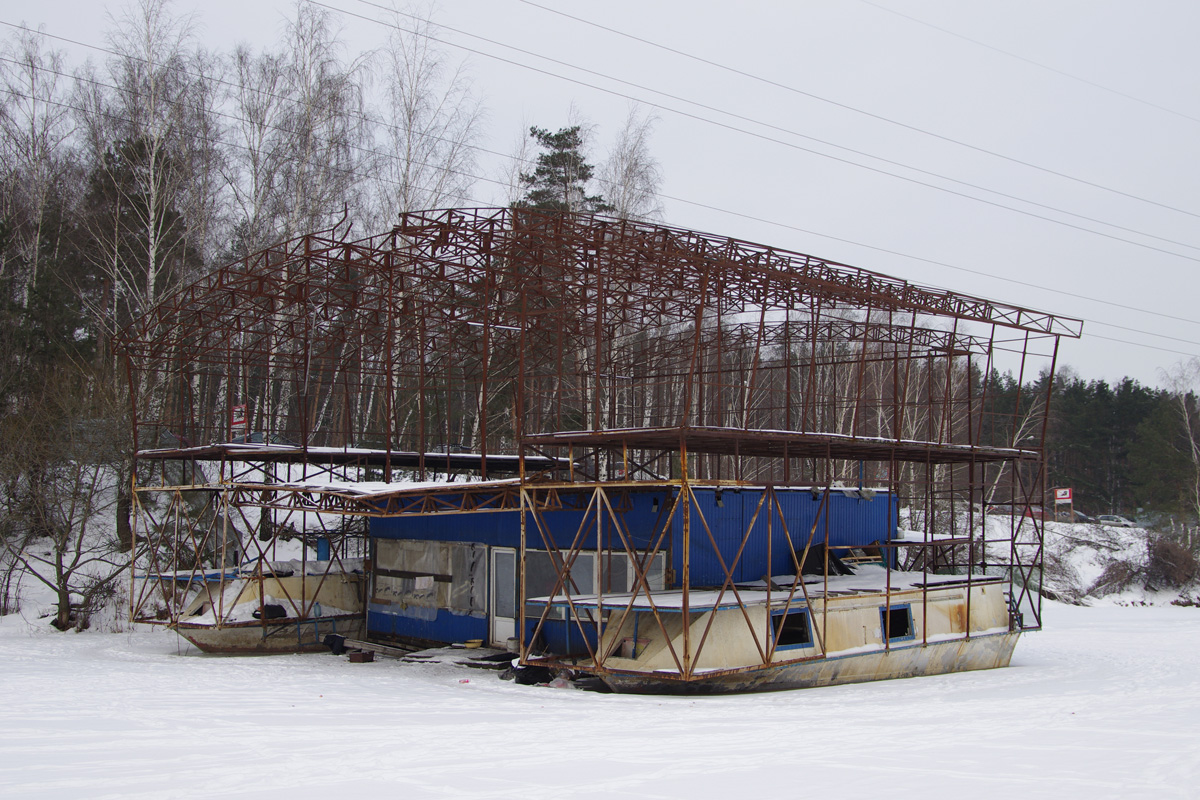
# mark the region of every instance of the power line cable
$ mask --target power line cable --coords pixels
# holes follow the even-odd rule
[[[1089,334],[1091,337],[1107,341],[1169,353],[1180,355],[1192,358],[1200,358],[1200,352],[1190,352],[1177,350],[1136,342],[1129,341],[1105,336],[1098,334]]]
[[[546,70],[360,14],[316,0],[305,1],[341,14],[427,38],[432,41],[618,97],[640,103],[691,119],[841,163],[976,202],[1113,240],[1199,263],[1198,258],[1022,209],[834,155],[642,98]],[[1192,249],[1200,247],[1160,237],[1008,194],[832,143],[628,81],[443,25],[438,27],[500,47],[537,58],[704,109],[736,118],[868,158],[1016,201],[1139,235]],[[366,0],[357,1],[385,11],[393,11]]]
[[[1022,202],[1029,202],[1033,205],[1045,208],[1049,210],[1055,211],[1099,224],[1105,225],[1139,235],[1184,247],[1200,250],[1200,248],[1186,243],[1161,237],[1141,231],[1135,229],[1114,225],[1105,221],[1081,215],[1051,206],[1030,201],[1026,201],[1019,197],[1012,195],[1008,195],[996,192],[992,193]],[[118,57],[125,58],[131,57],[113,50],[95,45],[90,44],[76,40],[52,34],[42,31],[30,31],[38,34],[42,36],[66,42],[101,52]],[[231,81],[227,81],[219,78],[214,78],[210,76],[203,76],[219,84],[227,86],[240,91],[247,88],[252,92],[272,99],[295,104],[291,99],[261,89],[257,89],[253,87],[245,87]],[[361,19],[390,27],[393,27],[399,30],[413,35],[424,36],[442,44],[452,44],[442,40],[431,37],[419,31],[411,30],[392,25],[388,23],[361,16],[341,9],[337,9],[320,3],[314,3],[317,5],[354,16]],[[412,133],[411,129],[395,125],[391,123],[368,119],[365,115],[351,114],[351,116],[363,121],[380,124],[387,128],[405,133]],[[466,143],[465,146],[478,152],[485,153],[503,158],[512,158],[513,156],[479,146]],[[5,21],[0,20],[0,24],[17,29],[22,30],[29,31],[30,29]],[[440,137],[431,135],[430,137],[438,141],[449,142],[458,145],[463,143]],[[488,54],[468,48],[462,48],[471,52],[486,56]],[[971,184],[963,184],[985,191],[992,191],[985,188]],[[198,78],[202,77],[189,72],[186,70],[180,70],[185,74]],[[131,56],[135,59],[143,63],[150,63],[145,59],[135,56]],[[1041,219],[1055,222],[1057,221],[1038,215],[1031,215]],[[403,14],[411,19],[423,19],[415,15],[408,14]],[[524,163],[529,164],[534,163],[525,158]],[[446,29],[462,33],[464,32],[451,28]],[[1093,232],[1088,229],[1079,227],[1078,229],[1086,231]],[[906,166],[897,162],[887,162],[890,163],[896,163],[900,166]],[[1181,254],[1174,254],[1184,258],[1188,257]],[[1145,246],[1135,242],[1129,242],[1141,246]],[[948,179],[960,183],[964,183],[953,179]],[[999,205],[1003,208],[1010,208],[1006,206]],[[1169,252],[1171,251],[1160,250],[1160,252]],[[931,185],[922,183],[921,185],[931,186]],[[1130,241],[1123,239],[1117,239],[1121,241]],[[926,173],[939,177],[933,173]],[[867,154],[863,154],[869,157],[874,157]],[[960,195],[966,197],[971,197],[968,195]],[[984,200],[979,200],[982,202],[989,202]],[[367,3],[370,6],[375,4]],[[491,41],[484,38],[484,41]],[[507,62],[515,64],[517,62]],[[378,9],[383,7],[376,6]],[[473,34],[464,34],[468,36]],[[500,46],[509,46],[501,44]],[[852,164],[854,162],[845,162]],[[936,189],[941,187],[932,187]],[[519,51],[520,52],[529,52],[527,51]],[[1027,212],[1018,212],[1021,213],[1029,213]],[[530,54],[535,56],[538,54]],[[1101,233],[1100,235],[1106,235]],[[525,0],[520,1],[525,2]]]
[[[667,198],[674,200],[737,216],[810,234],[903,257],[926,262],[987,277],[997,277],[990,274],[910,255],[849,240],[805,230],[800,228],[714,207],[677,198]],[[1152,350],[1191,357],[1196,354],[1164,347],[1094,334],[1088,334],[1092,337]],[[1106,322],[1083,318],[1084,322],[1121,328],[1133,332],[1160,338],[1175,340],[1200,346],[1200,343],[1143,330],[1114,325]],[[57,101],[40,98],[42,102],[86,114],[88,109]],[[223,144],[237,149],[250,150],[246,146],[202,136],[199,138],[211,144]],[[350,177],[363,178],[361,173],[333,166],[334,170]],[[487,204],[475,198],[454,194],[450,194],[455,198],[483,206]],[[106,112],[98,112],[107,118],[125,122],[134,122],[128,118]],[[10,95],[23,97],[29,99],[29,95],[13,91],[5,87],[0,87],[0,91]],[[485,181],[503,185],[501,181],[483,176],[469,176]],[[1114,305],[1120,305],[1107,301],[1095,299],[1093,301]],[[1046,289],[1050,291],[1064,293],[1058,290]],[[389,182],[398,184],[398,182],[381,179]],[[1023,284],[1040,288],[1032,284]],[[1130,310],[1138,310],[1126,306]],[[1011,281],[1017,283],[1024,283],[1019,281]]]
[[[758,75],[642,37],[555,9],[530,0],[516,0],[524,4],[646,45],[667,52],[743,77],[914,132],[1083,185],[1200,219],[1200,214],[1052,169],[1035,163],[1011,156],[887,117]]]
[[[1031,283],[1005,277],[916,256],[822,233],[783,223],[777,222],[738,212],[665,194],[659,193],[663,198],[708,209],[721,213],[752,220],[774,226],[785,228],[820,237],[851,244],[902,257],[998,280],[1006,281],[1015,284],[1085,300],[1109,305],[1127,310],[1139,312],[1196,324],[1195,320],[1163,314],[1161,312],[1133,307],[1127,305]],[[38,34],[121,57],[128,57],[114,51],[41,31],[37,31]],[[411,31],[389,23],[379,21],[329,6],[323,6],[335,11],[342,11],[352,16],[416,35],[423,35],[416,31]],[[506,158],[513,158],[530,166],[536,162],[526,159],[519,159],[514,156],[474,145],[466,145],[481,152]],[[498,184],[504,187],[504,183],[495,179],[458,171],[451,171],[469,178]],[[277,100],[293,103],[289,98],[259,90],[253,90]],[[0,20],[0,24],[27,31],[30,29]],[[222,81],[222,83],[237,88],[243,88],[231,82]],[[230,115],[224,115],[237,120],[245,122],[244,118],[237,117]],[[365,121],[370,121],[367,117],[360,115],[351,115],[356,116]],[[398,130],[408,130],[395,126],[391,126],[384,123],[386,127],[391,127]],[[441,168],[426,164],[421,165],[436,169]],[[432,137],[444,141],[450,141],[440,137]],[[1139,331],[1151,335],[1159,336],[1146,331]],[[480,52],[467,48],[461,48],[473,52]],[[145,63],[145,59],[134,58]],[[117,88],[104,83],[109,88]],[[441,43],[446,43],[441,40],[433,39]],[[415,18],[412,14],[407,16]],[[532,67],[536,71],[542,71]],[[1187,256],[1179,256],[1187,259]],[[1094,320],[1084,320],[1094,322]]]
[[[663,194],[664,198],[728,215],[860,247],[879,252],[954,270],[1087,301],[1103,304],[1124,310],[1137,312],[1191,324],[1200,325],[1200,320],[1166,314],[1158,310],[1146,309],[1077,293],[993,274],[874,245],[867,244],[854,240],[822,233],[787,223],[767,219],[699,202]],[[1147,331],[1138,331],[1150,335],[1159,336]],[[1085,319],[1082,321],[1093,322],[1098,321]]]
[[[933,260],[797,227],[792,225],[767,220],[762,218],[664,194],[664,198],[714,211],[845,243],[984,277],[1007,281],[1016,284],[1134,311],[1195,323],[1196,321],[1164,314],[1087,296],[1055,289]],[[1083,321],[1159,338],[1200,345],[1200,343],[1167,335],[1085,318]],[[504,182],[496,179],[425,163],[417,162],[421,166],[442,170],[468,178],[504,186]],[[1181,351],[1093,334],[1097,338],[1184,355],[1192,355]],[[208,137],[198,137],[212,144],[222,144],[249,152],[250,148],[234,143]],[[118,92],[129,91],[94,79],[74,76],[78,79]],[[44,102],[86,114],[87,109],[39,97]],[[372,155],[398,159],[390,154],[351,145],[353,149]],[[335,170],[347,176],[361,179],[365,177],[361,173],[347,169],[334,167]],[[239,122],[250,122],[246,118],[213,110],[216,115]],[[488,205],[477,199],[449,192],[450,197],[482,205]],[[99,112],[108,118],[128,122],[133,120],[106,112]],[[29,95],[3,88],[5,92],[11,95],[34,99]],[[397,185],[402,183],[373,174],[372,178]],[[47,72],[66,77],[73,77],[57,71],[45,68]],[[16,64],[21,63],[1,56],[0,60]],[[265,127],[286,132],[282,127],[269,125]]]
[[[1121,91],[1011,52],[928,22],[907,14],[867,0],[858,0],[866,5],[871,6],[879,10],[899,16],[917,24],[936,30],[942,33],[968,42],[1042,69],[1132,101],[1190,121],[1200,123],[1200,119],[1176,110]]]
[[[1144,311],[1133,307],[1041,286],[947,263],[924,258],[810,230],[688,200],[667,195],[661,195],[667,199],[747,219],[849,244],[980,276],[1003,280],[1021,285],[1115,306],[1131,311]],[[1084,322],[1121,329],[1136,333],[1200,346],[1200,342],[1083,317]],[[421,166],[440,169],[472,179],[504,186],[503,182],[493,178],[417,162]],[[250,148],[232,142],[201,136],[202,140],[210,144],[224,145],[250,152]],[[40,97],[42,102],[82,113],[88,113],[88,109]],[[90,78],[77,78],[98,86],[119,92],[127,92],[128,90]],[[1180,351],[1102,336],[1114,341],[1176,353]],[[352,178],[362,179],[366,177],[354,170],[335,167],[335,171]],[[447,196],[481,205],[488,205],[477,199],[450,192]],[[128,123],[134,120],[100,110],[103,117]],[[352,149],[371,155],[393,156],[369,149],[351,145]],[[244,117],[213,111],[217,115],[236,121],[248,122]],[[30,95],[0,87],[0,91],[15,96],[32,99]],[[372,174],[374,179],[400,186],[401,182]],[[0,55],[0,61],[19,63],[11,59]],[[265,126],[276,130],[287,131],[277,126]],[[57,71],[45,69],[53,74],[64,75]],[[1195,322],[1182,318],[1174,318],[1183,321]]]
[[[808,233],[848,243],[855,246],[864,247],[892,254],[899,255],[903,258],[911,258],[915,260],[929,261],[929,263],[948,267],[948,269],[959,270],[969,272],[986,277],[998,277],[989,275],[989,273],[973,270],[969,270],[964,267],[956,266],[952,264],[945,264],[938,261],[916,257],[902,253],[868,245],[858,242],[824,234],[820,234],[781,223],[773,223],[757,217],[753,217],[749,215],[740,215],[740,213],[719,209],[713,206],[709,206],[692,202],[681,198],[668,198],[704,207],[710,209],[748,218],[761,222],[769,224],[776,224]],[[1084,318],[1083,322],[1114,327],[1147,336],[1169,339],[1188,344],[1196,344],[1200,348],[1200,342],[1196,342],[1172,336],[1164,335],[1164,333],[1156,333],[1110,323],[1103,321]],[[1093,333],[1094,337],[1106,339],[1108,341],[1133,345],[1137,347],[1163,351],[1163,353],[1169,353],[1179,355],[1194,355],[1181,350],[1159,347],[1156,345],[1137,342],[1131,342],[1126,339],[1121,339],[1097,335]],[[58,101],[47,100],[47,98],[41,98],[42,102],[81,113],[86,113],[86,109],[71,105],[70,103],[62,103]],[[223,142],[219,139],[213,139],[209,137],[198,137],[211,144],[222,144],[237,149],[250,151],[246,146],[227,142]],[[336,171],[353,178],[365,178],[361,174],[352,170],[334,167]],[[470,203],[487,205],[478,199],[461,196],[461,194],[450,193],[449,196],[457,199],[466,200]],[[502,182],[479,175],[474,175],[467,173],[463,173],[464,176],[484,181],[493,182],[497,184],[503,185]],[[109,119],[128,122],[133,121],[122,116],[106,112],[101,112],[102,115]],[[29,95],[24,95],[6,88],[0,88],[5,94],[29,98]],[[112,86],[99,82],[94,82],[105,87],[111,89],[122,91]],[[392,184],[401,185],[396,181],[392,181],[388,179],[379,179]],[[1097,300],[1097,302],[1108,302],[1110,301]],[[1018,281],[1012,281],[1015,283],[1023,283]],[[1110,303],[1110,305],[1117,305],[1117,303]],[[1,58],[0,60],[11,60]]]

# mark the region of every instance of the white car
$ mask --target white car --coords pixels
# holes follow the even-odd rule
[[[1137,527],[1136,523],[1118,515],[1101,515],[1096,518],[1097,522],[1103,525],[1118,527]]]

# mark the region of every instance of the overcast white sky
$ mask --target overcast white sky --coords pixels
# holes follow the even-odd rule
[[[594,160],[600,160],[633,99],[660,106],[652,147],[664,170],[665,222],[792,249],[940,287],[1087,320],[1083,340],[1065,340],[1059,359],[1084,377],[1159,383],[1158,369],[1200,352],[1200,158],[1200,4],[1190,0],[1010,0],[1004,3],[951,0],[774,0],[569,3],[544,0],[446,0],[433,9],[451,59],[465,60],[488,115],[481,146],[507,154],[530,123],[553,129],[566,125],[571,106],[597,126]],[[179,12],[195,12],[202,43],[224,51],[241,40],[259,47],[276,39],[292,0],[177,0]],[[122,14],[128,0],[0,0],[0,21],[44,26],[45,32],[103,46],[107,12]],[[343,13],[344,36],[352,50],[375,48],[388,32],[381,24]],[[379,9],[361,0],[321,0],[354,15],[382,18]],[[473,194],[481,205],[502,203],[500,188],[481,180]],[[654,47],[673,48],[790,88],[782,88]],[[654,43],[636,41],[536,7],[534,2]],[[498,177],[502,159],[484,153],[479,174]],[[77,63],[88,50],[59,43]]]

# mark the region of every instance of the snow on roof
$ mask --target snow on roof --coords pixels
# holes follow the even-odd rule
[[[781,609],[787,606],[787,597],[795,575],[772,576],[772,582],[779,588],[767,592],[765,580],[737,584],[737,594],[730,588],[723,593],[712,589],[691,590],[688,594],[688,606],[691,611],[713,609],[738,609],[738,597],[744,606],[769,606],[773,609]],[[684,605],[683,590],[652,591],[649,600],[644,592],[634,593],[595,594],[572,596],[570,601],[576,608],[593,609],[600,607],[622,609],[632,606],[634,611],[680,611]],[[889,584],[888,570],[876,565],[861,565],[855,575],[829,576],[828,593],[829,597],[881,594],[887,591]],[[892,570],[890,574],[890,587],[892,592],[966,585],[967,575],[939,575]],[[805,576],[804,585],[810,598],[825,597],[825,579],[820,576]],[[528,599],[531,604],[549,604],[556,607],[568,607],[565,596],[557,595],[552,599],[547,596]],[[1000,578],[973,573],[970,577],[972,584],[998,582]],[[805,601],[804,593],[798,585],[790,607],[799,608]]]
[[[261,485],[265,488],[309,491],[350,496],[358,498],[384,497],[407,492],[426,492],[432,490],[458,490],[467,486],[481,489],[514,486],[520,484],[520,479],[516,478],[484,481],[465,478],[454,480],[428,481],[402,481],[394,482],[372,481],[347,481],[324,478],[313,478],[304,480]]]

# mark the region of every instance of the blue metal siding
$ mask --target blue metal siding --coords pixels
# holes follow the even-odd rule
[[[368,637],[374,635],[418,638],[432,641],[459,642],[475,639],[489,640],[489,628],[487,619],[466,615],[455,615],[445,610],[438,610],[434,619],[427,620],[398,614],[392,607],[370,603],[367,617]],[[567,620],[547,620],[543,626],[541,634],[547,647],[555,653],[566,655],[587,655],[589,642],[593,649],[597,642],[594,625],[585,621],[583,634],[576,622]],[[537,617],[527,617],[525,641],[530,641],[537,624]]]
[[[768,509],[765,501],[755,520],[755,512],[764,493],[762,489],[722,490],[722,507],[717,507],[714,490],[709,489],[694,490],[695,501],[690,522],[690,583],[694,586],[722,585],[726,576],[721,561],[729,568],[737,560],[732,576],[736,582],[760,580],[769,573],[773,575],[795,573],[787,536],[798,554],[803,550],[816,523],[811,542],[817,544],[826,541],[826,525],[830,531],[829,544],[832,548],[859,547],[890,539],[897,523],[898,503],[894,496],[880,491],[870,500],[834,491],[828,499],[828,514],[822,506],[820,492],[815,496],[808,490],[775,490],[787,526],[781,523],[776,509],[771,509],[770,534],[768,538]],[[672,523],[673,548],[672,557],[677,585],[681,585],[683,560],[682,544],[683,518],[681,508]],[[755,523],[739,560],[737,554],[752,519]]]
[[[380,538],[464,542],[486,544],[491,546],[518,547],[520,542],[520,511],[482,511],[473,513],[415,514],[369,519],[370,536]],[[632,497],[630,510],[621,515],[632,536],[634,548],[643,549],[648,546],[655,521],[660,515],[652,511],[653,497],[658,497],[660,513],[668,493],[662,492],[655,495],[641,494]],[[575,541],[586,510],[578,507],[542,512],[549,535],[559,548],[569,548]],[[602,515],[604,532],[603,542],[606,549],[624,550],[624,546],[619,535],[612,527],[606,509]],[[592,512],[579,540],[584,549],[596,549],[596,515]],[[531,514],[527,519],[527,546],[533,549],[547,549]]]
[[[597,646],[597,638],[594,624],[584,619],[582,633],[578,623],[572,620],[547,620],[542,627],[541,633],[546,647],[555,654],[587,656],[589,652],[589,644],[593,651]],[[534,634],[538,619],[527,617],[524,641],[529,642]]]
[[[488,622],[486,618],[467,615],[456,615],[444,609],[437,609],[435,618],[426,620],[400,614],[391,606],[371,603],[368,608],[367,629],[368,636],[375,635],[411,637],[433,641],[454,642],[488,638]]]
[[[824,542],[828,523],[831,548],[862,546],[889,539],[897,524],[898,500],[888,493],[878,492],[870,501],[834,490],[829,497],[827,513],[821,506],[821,495],[805,490],[775,490],[786,521],[786,534],[777,515],[773,515],[769,548],[767,533],[768,506],[764,502],[733,576],[736,581],[760,580],[768,571],[768,549],[770,549],[770,574],[788,574],[794,569],[785,535],[789,534],[797,552],[803,549],[816,520],[813,544]],[[722,507],[717,507],[715,492],[710,488],[696,488],[691,524],[691,572],[693,585],[720,585],[725,577],[717,552],[727,566],[733,563],[745,532],[764,493],[762,489],[724,489],[721,494]],[[518,548],[520,540],[520,513],[516,511],[491,512],[413,515],[370,519],[370,532],[373,537],[465,542]],[[621,514],[636,549],[647,549],[653,545],[653,532],[668,511],[673,498],[667,490],[631,494],[629,510]],[[585,510],[566,508],[541,514],[556,546],[567,549],[576,539]],[[677,583],[682,577],[682,508],[674,516],[664,550],[670,550]],[[622,540],[604,515],[603,545],[606,549],[623,550]],[[596,549],[596,527],[594,513],[578,541],[584,549]],[[531,517],[527,522],[527,547],[545,550],[545,545]],[[700,511],[712,535],[711,541],[695,508]]]
[[[519,541],[519,511],[496,511],[492,512],[412,515],[376,518],[371,518],[369,522],[370,536],[380,538],[462,542],[515,547]]]

